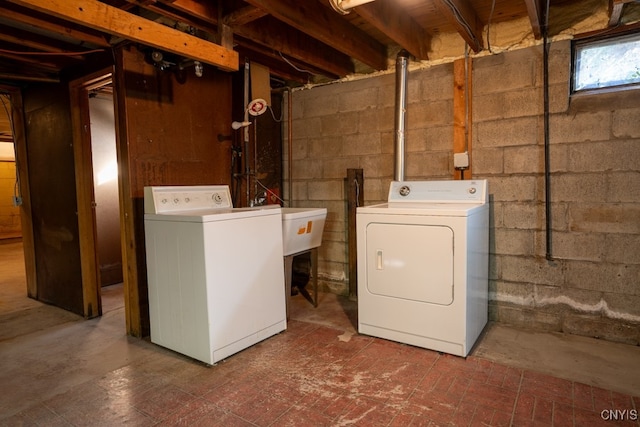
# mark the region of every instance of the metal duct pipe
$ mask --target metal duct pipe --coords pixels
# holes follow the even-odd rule
[[[395,148],[394,181],[403,181],[405,177],[405,133],[406,111],[407,74],[409,54],[406,50],[402,50],[397,54],[396,65],[396,77],[395,100]]]

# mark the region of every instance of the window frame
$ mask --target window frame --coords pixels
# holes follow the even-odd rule
[[[613,40],[635,39],[640,42],[640,32],[636,31],[618,32],[612,34],[574,39],[571,45],[571,65],[570,88],[570,95],[573,97],[585,95],[589,95],[620,92],[624,91],[640,89],[640,80],[636,82],[619,84],[595,88],[575,89],[578,63],[578,55],[580,48],[587,46],[596,46],[600,44],[610,43]]]

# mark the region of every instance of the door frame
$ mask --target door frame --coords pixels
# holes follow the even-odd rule
[[[75,174],[81,267],[83,304],[83,314],[86,319],[102,316],[101,289],[97,241],[96,208],[94,192],[94,181],[91,142],[90,113],[89,106],[89,91],[112,83],[113,73],[114,68],[110,67],[77,79],[69,83]]]
[[[11,100],[11,115],[13,131],[13,140],[15,147],[17,176],[19,183],[18,191],[23,200],[20,206],[20,213],[21,227],[25,268],[25,276],[27,288],[27,295],[31,298],[38,300],[38,288],[36,271],[34,233],[29,177],[27,149],[24,116],[24,109],[21,91],[19,87],[4,85],[0,85],[0,90],[8,94]]]

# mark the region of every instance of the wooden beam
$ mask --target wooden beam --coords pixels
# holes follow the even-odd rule
[[[247,6],[236,10],[224,16],[224,22],[231,27],[235,27],[247,24],[268,15],[268,13],[258,8],[251,6]]]
[[[73,50],[65,49],[61,47],[64,43],[58,42],[54,45],[51,43],[53,39],[38,35],[29,32],[13,28],[10,33],[0,33],[0,40],[20,46],[44,52],[46,54],[39,57],[41,58],[48,53],[59,53],[65,56],[65,58],[77,61],[85,61],[81,54],[76,55]],[[33,58],[38,58],[38,55],[32,55]],[[40,52],[33,52],[36,54]]]
[[[355,72],[355,66],[348,56],[334,49],[302,32],[283,24],[272,17],[266,17],[255,22],[232,29],[236,35],[250,40],[261,45],[265,51],[279,52],[288,57],[297,59],[303,63],[312,64],[316,69],[325,70],[325,75],[344,76]]]
[[[25,275],[28,297],[38,299],[38,290],[34,232],[39,222],[33,218],[33,212],[31,200],[31,193],[30,176],[25,122],[24,121],[24,106],[22,100],[22,90],[11,86],[4,86],[0,84],[0,89],[4,92],[9,94],[12,106],[13,132],[13,140],[16,152],[16,160],[19,164],[16,171],[19,185],[19,193],[22,198],[22,203],[20,207],[20,216],[25,267]]]
[[[190,2],[187,4],[180,3],[181,7],[177,8],[175,3],[154,1],[152,2],[142,2],[138,0],[126,0],[130,5],[138,7],[142,10],[152,12],[152,14],[147,14],[139,10],[135,15],[146,18],[152,21],[161,23],[169,21],[175,21],[183,26],[185,25],[215,33],[211,28],[217,24],[217,9],[209,2],[202,4],[194,4]],[[160,19],[153,16],[153,14],[159,15]],[[125,10],[122,6],[117,8]],[[193,9],[188,9],[188,7],[193,7]]]
[[[89,101],[88,90],[96,82],[110,82],[112,69],[101,71],[71,82],[69,86],[71,111],[73,148],[75,172],[80,255],[81,265],[83,307],[84,318],[92,318],[102,315],[102,308],[100,294],[100,265],[98,257],[97,232],[91,146]]]
[[[216,6],[218,2],[212,1],[188,0],[160,0],[160,3],[169,5],[173,8],[187,14],[196,16],[201,19],[207,20],[210,22],[215,23],[217,19],[218,13]]]
[[[386,47],[381,43],[355,27],[345,20],[330,8],[324,6],[317,1],[281,0],[246,0],[246,2],[267,12],[277,19],[333,48],[350,56],[377,70],[385,70],[388,65]]]
[[[4,7],[0,7],[0,14],[4,19],[16,21],[27,25],[46,30],[58,35],[67,38],[73,38],[98,47],[109,48],[111,47],[109,43],[104,37],[97,35],[77,30],[69,26],[57,24],[48,20],[29,15],[13,10]]]
[[[65,0],[8,0],[13,3],[82,25],[146,45],[215,66],[226,71],[237,71],[239,67],[238,54],[233,51],[207,41],[157,23],[145,19],[95,0],[76,0],[72,2]]]
[[[472,155],[471,145],[472,141],[472,93],[472,59],[469,57],[454,61],[454,93],[453,100],[454,116],[453,153],[462,153],[467,152],[469,156],[469,166],[464,172],[464,176],[467,180],[472,177],[472,163],[471,159]],[[463,173],[459,170],[454,170],[454,179],[462,179]]]
[[[297,70],[285,63],[283,63],[281,58],[274,55],[267,55],[259,46],[259,50],[254,50],[247,46],[240,40],[236,49],[239,53],[241,58],[249,58],[251,62],[256,62],[269,68],[270,75],[279,77],[286,80],[306,84],[310,82],[312,75]],[[299,63],[298,66],[301,69],[305,66]]]
[[[541,0],[525,0],[527,10],[532,29],[535,39],[541,39],[543,35],[543,30],[544,24],[543,17],[544,13],[543,13]]]
[[[482,50],[483,46],[483,36],[482,38],[483,25],[472,6],[469,0],[436,0],[435,5],[441,12],[449,20],[469,46],[476,53]]]
[[[624,6],[627,3],[629,3],[633,0],[609,0],[609,20],[608,27],[614,27],[619,25],[621,19]]]
[[[46,73],[57,74],[60,67],[58,63],[49,60],[45,60],[39,56],[30,56],[5,52],[0,53],[1,57],[13,60],[18,64],[28,64],[36,70],[42,72]]]
[[[387,1],[378,1],[359,6],[353,9],[356,13],[393,40],[419,60],[424,60],[428,59],[428,53],[430,42],[430,35],[413,19],[404,11],[400,5]]]

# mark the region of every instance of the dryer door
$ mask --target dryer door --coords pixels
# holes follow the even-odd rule
[[[378,295],[449,306],[453,301],[453,277],[454,263],[453,230],[447,226],[433,225],[369,223],[366,230],[366,248],[367,288],[370,293]]]

